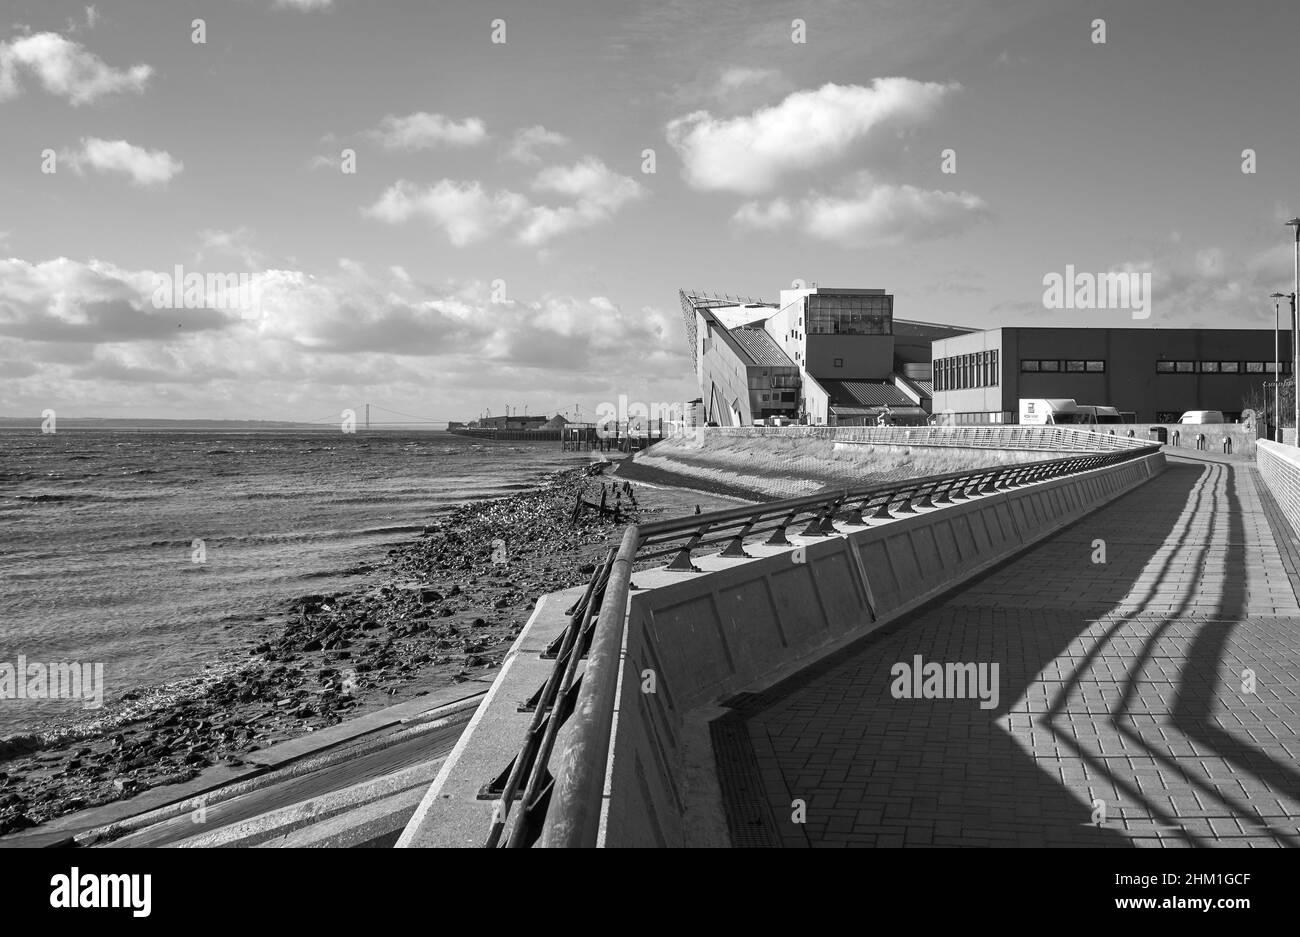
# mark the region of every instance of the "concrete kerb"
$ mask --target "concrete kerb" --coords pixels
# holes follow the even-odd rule
[[[380,778],[365,781],[210,831],[201,832],[170,845],[183,848],[218,847],[236,847],[257,845],[277,836],[284,837],[305,827],[346,814],[345,821],[354,825],[361,819],[351,815],[354,811],[414,788],[424,789],[441,767],[441,760],[412,765]],[[131,848],[129,836],[110,845],[115,848]]]
[[[586,587],[577,587],[540,597],[527,623],[506,655],[497,677],[395,844],[399,849],[438,846],[480,847],[484,844],[491,824],[495,801],[478,798],[479,790],[505,770],[521,748],[533,714],[516,710],[545,681],[554,665],[554,661],[540,657],[552,640],[567,627],[569,619],[563,611],[581,596]]]
[[[486,691],[478,692],[441,705],[429,700],[416,700],[360,717],[354,726],[344,722],[329,728],[345,730],[320,739],[302,738],[289,740],[259,753],[263,760],[255,769],[197,791],[189,790],[179,799],[77,833],[71,838],[76,845],[87,846],[118,838],[160,822],[247,794],[277,783],[312,772],[347,759],[383,749],[440,727],[439,720],[479,705]],[[399,726],[406,726],[399,731],[351,745],[356,739]],[[450,689],[456,693],[464,693],[464,685]]]

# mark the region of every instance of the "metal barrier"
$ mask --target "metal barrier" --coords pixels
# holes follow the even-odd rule
[[[862,526],[922,508],[932,508],[1141,458],[1160,450],[1160,445],[1142,441],[1140,446],[1037,462],[977,469],[819,494],[626,527],[620,546],[596,571],[583,596],[569,611],[570,625],[550,647],[556,662],[549,678],[533,697],[534,717],[521,750],[489,789],[498,800],[485,846],[528,847],[538,842],[547,847],[593,846],[597,844],[631,575],[636,563],[673,554],[668,569],[695,570],[691,551],[722,543],[721,556],[745,558],[745,540],[767,534],[766,545],[788,545],[787,529],[803,522],[799,537],[822,537],[837,534],[836,522]],[[580,674],[578,664],[585,654],[588,663]],[[553,760],[556,773],[552,779],[547,767]]]
[[[966,448],[1037,449],[1053,451],[1106,451],[1146,446],[1148,441],[1108,434],[1100,426],[1089,428],[1078,427],[999,425],[966,426],[946,425],[921,427],[839,427],[817,426],[763,427],[703,427],[700,432],[725,436],[769,436],[795,438],[820,438],[832,441],[896,445],[948,446]]]

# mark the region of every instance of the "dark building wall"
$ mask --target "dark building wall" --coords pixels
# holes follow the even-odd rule
[[[1117,329],[1007,328],[934,343],[935,358],[1000,346],[1000,385],[996,388],[936,392],[935,409],[966,413],[994,410],[993,401],[1000,398],[1002,410],[1016,420],[1019,398],[1074,398],[1079,404],[1104,405],[1135,413],[1137,422],[1157,422],[1164,415],[1199,409],[1239,413],[1251,394],[1263,395],[1265,383],[1273,380],[1271,373],[1248,370],[1253,362],[1273,362],[1274,338],[1272,329]],[[1099,373],[1066,371],[1068,361],[1103,361],[1105,370]],[[1026,361],[1060,361],[1061,371],[1024,371],[1021,364]],[[1203,362],[1234,362],[1238,373],[1205,372]],[[1195,362],[1193,373],[1160,372],[1160,361],[1174,368],[1174,362]],[[1290,334],[1282,333],[1280,345],[1284,366],[1291,354]]]
[[[1272,362],[1274,353],[1273,330],[1139,329],[1015,329],[1017,336],[1015,355],[1007,354],[1003,372],[1018,392],[1008,402],[1015,411],[1020,397],[1072,397],[1079,403],[1107,405],[1136,413],[1137,422],[1157,422],[1161,415],[1201,409],[1239,413],[1252,393],[1262,393],[1272,374],[1248,371],[1251,362]],[[1027,373],[1021,370],[1021,361],[1045,359],[1065,361],[1096,359],[1105,361],[1104,373],[1052,372]],[[1195,362],[1193,373],[1168,373],[1158,370],[1160,362]],[[1235,362],[1239,373],[1206,373],[1203,362]],[[1283,342],[1283,359],[1290,355],[1290,342]]]
[[[894,339],[889,335],[809,334],[806,340],[807,356],[806,369],[816,377],[847,379],[883,379],[893,371]],[[834,366],[836,358],[844,361],[841,367]]]

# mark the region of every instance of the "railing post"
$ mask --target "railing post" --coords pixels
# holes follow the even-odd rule
[[[672,571],[681,571],[700,572],[699,568],[692,563],[691,550],[703,537],[707,532],[710,525],[706,522],[687,542],[679,551],[672,561],[666,568]]]
[[[718,555],[722,557],[748,558],[751,556],[745,552],[743,548],[744,539],[754,525],[754,521],[752,520],[745,524],[732,540],[728,544]]]
[[[877,519],[888,520],[893,519],[893,515],[889,511],[889,505],[893,497],[887,493],[883,497],[883,499],[876,512],[872,515],[873,519]]]
[[[791,511],[765,542],[766,545],[770,545],[781,546],[790,544],[785,532],[789,524],[792,523],[797,514],[797,511]]]

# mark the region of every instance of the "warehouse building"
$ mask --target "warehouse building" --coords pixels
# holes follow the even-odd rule
[[[1220,410],[1230,422],[1239,418],[1242,411],[1267,399],[1274,379],[1274,330],[1270,329],[1039,328],[1011,327],[972,332],[933,342],[933,410],[959,424],[1016,423],[1021,398],[1072,398],[1079,404],[1109,406],[1132,414],[1137,423],[1170,423],[1188,410]],[[1289,334],[1281,335],[1280,368],[1284,381],[1291,375]]]

